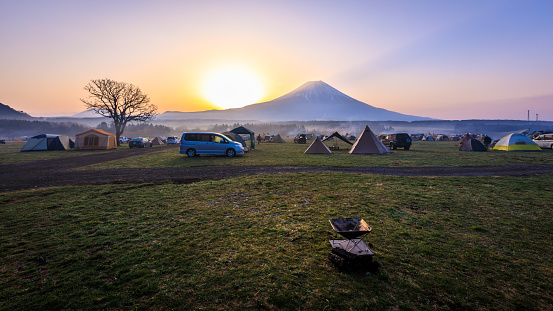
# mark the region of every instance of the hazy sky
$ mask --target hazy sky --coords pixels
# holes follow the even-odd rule
[[[104,0],[86,1],[50,1],[0,0],[0,102],[35,116],[69,115],[85,110],[79,99],[87,96],[83,88],[92,79],[108,78],[138,85],[163,112],[168,110],[189,111],[213,109],[208,92],[213,92],[215,80],[233,80],[231,70],[224,76],[222,68],[234,68],[235,72],[243,72],[256,81],[247,85],[258,102],[274,99],[311,80],[322,80],[348,95],[371,105],[403,113],[445,119],[526,119],[529,109],[533,120],[538,112],[541,120],[553,120],[553,101],[553,77],[553,1],[510,0],[422,1],[325,1],[287,0],[269,1],[130,1]],[[529,97],[542,97],[526,101],[514,100]],[[206,84],[210,84],[211,91],[206,91]]]

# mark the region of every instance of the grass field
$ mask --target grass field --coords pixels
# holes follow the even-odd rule
[[[299,310],[551,310],[553,303],[553,267],[551,251],[553,247],[553,180],[549,177],[459,178],[423,178],[331,173],[319,174],[295,174],[250,176],[191,184],[167,184],[115,185],[53,188],[0,194],[0,310],[114,309],[167,309],[226,310],[234,309]],[[380,267],[371,273],[346,274],[335,269],[327,258],[330,248],[328,240],[335,237],[327,219],[350,216],[362,217],[374,228],[368,238]]]
[[[392,154],[382,155],[348,155],[349,147],[342,143],[341,149],[333,151],[331,155],[311,154],[307,155],[303,153],[309,145],[305,145],[289,143],[281,144],[273,144],[267,143],[258,145],[256,149],[246,153],[243,157],[232,158],[205,156],[190,158],[179,153],[178,149],[161,151],[162,154],[149,154],[90,166],[85,168],[153,167],[178,167],[227,165],[232,166],[263,165],[310,166],[470,166],[520,164],[553,164],[553,151],[549,149],[538,152],[507,152],[501,151],[479,152],[460,152],[458,142],[425,142],[419,141],[414,143],[411,150],[407,151],[401,149],[395,150]]]
[[[158,167],[224,166],[271,165],[302,166],[472,166],[518,164],[553,164],[553,150],[545,149],[540,152],[507,152],[501,151],[479,152],[459,152],[459,142],[431,142],[415,141],[410,151],[399,149],[388,155],[352,155],[348,154],[350,146],[340,142],[340,149],[335,151],[330,155],[303,155],[309,145],[288,143],[282,144],[263,143],[254,150],[248,152],[242,157],[231,158],[207,156],[203,156],[192,158],[179,154],[178,149],[171,149],[120,160],[89,166],[84,168]],[[61,157],[75,156],[101,152],[118,152],[116,151],[76,151],[18,152],[25,143],[9,143],[0,147],[0,164],[10,164]],[[128,147],[124,145],[120,149],[125,151]]]
[[[0,145],[0,165],[30,162],[34,161],[77,156],[97,153],[110,152],[115,152],[111,150],[66,150],[46,151],[42,151],[20,152],[20,151],[25,144],[25,142],[8,142],[5,144]]]

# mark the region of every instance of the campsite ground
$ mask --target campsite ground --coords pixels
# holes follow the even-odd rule
[[[72,185],[0,193],[0,230],[0,309],[224,309],[276,309],[480,310],[509,309],[550,310],[553,303],[553,278],[551,250],[553,246],[553,180],[551,176],[551,150],[540,153],[458,153],[454,143],[415,144],[410,151],[399,150],[388,156],[352,156],[336,153],[330,157],[303,156],[298,145],[262,145],[242,158],[201,157],[190,159],[171,149],[145,154],[79,168],[65,159],[71,170],[58,170],[57,178],[68,178]],[[330,250],[328,240],[334,236],[327,219],[349,216],[363,217],[374,229],[369,238],[378,266],[368,273],[343,273],[335,269],[326,258]],[[78,180],[86,180],[91,172],[114,174],[97,185],[79,186]],[[9,167],[48,167],[55,173],[55,159],[44,162],[13,164]],[[143,180],[130,178],[128,171],[146,172]],[[418,158],[435,157],[431,164],[414,165]],[[355,161],[345,166],[334,165],[348,157]],[[496,168],[509,163],[507,175]],[[541,170],[530,171],[534,163],[540,163]],[[93,163],[94,154],[82,165]],[[301,164],[290,164],[294,156]],[[146,175],[161,176],[157,179],[148,179]],[[165,163],[179,163],[164,169]]]

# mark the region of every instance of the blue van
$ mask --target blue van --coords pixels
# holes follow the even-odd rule
[[[219,133],[183,133],[180,143],[180,154],[185,154],[191,157],[198,155],[225,155],[229,157],[233,157],[237,155],[244,155],[244,149],[241,144],[233,141],[224,135]]]

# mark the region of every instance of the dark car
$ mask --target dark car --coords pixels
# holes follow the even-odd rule
[[[294,143],[305,144],[306,144],[307,140],[307,135],[305,134],[298,134],[294,139]]]
[[[404,148],[405,150],[409,150],[412,143],[412,141],[410,135],[406,133],[399,133],[395,134],[391,134],[386,136],[385,140],[381,141],[386,145],[389,146],[389,149],[395,150],[399,147],[400,148]]]
[[[152,143],[148,138],[144,138],[138,137],[139,138],[135,138],[130,141],[129,142],[129,148],[141,148],[152,147]]]

